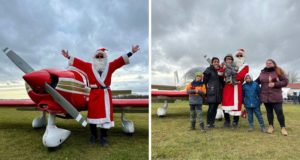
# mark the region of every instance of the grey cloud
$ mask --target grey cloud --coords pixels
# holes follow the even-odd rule
[[[162,74],[168,74],[169,70],[175,69],[175,67],[169,67],[168,71],[160,70],[161,66],[172,64],[177,64],[181,70],[186,70],[196,65],[207,65],[203,57],[203,53],[211,57],[216,56],[222,60],[227,53],[233,53],[239,48],[245,48],[247,61],[253,71],[259,71],[264,65],[266,59],[273,58],[281,66],[286,70],[290,70],[293,66],[297,66],[300,61],[298,54],[298,45],[300,38],[300,22],[297,18],[300,13],[300,3],[297,1],[250,1],[189,1],[191,0],[183,1],[178,0],[176,1],[167,0],[162,3],[156,0],[153,0],[152,25],[152,56],[152,68],[157,75]]]
[[[130,58],[131,63],[129,67],[139,68],[136,73],[130,72],[129,74],[134,75],[144,71],[148,71],[148,2],[136,0],[120,1],[115,0],[111,1],[97,1],[87,0],[73,1],[69,0],[61,1],[57,0],[47,1],[41,1],[25,0],[23,1],[13,0],[11,1],[2,1],[0,7],[0,14],[1,18],[0,25],[0,48],[9,47],[15,51],[36,69],[55,67],[56,68],[65,68],[67,64],[66,60],[60,54],[60,49],[68,49],[70,53],[83,59],[89,61],[91,57],[99,47],[105,47],[109,49],[109,60],[115,58],[130,51],[132,44],[140,44],[141,48],[140,52]],[[23,74],[8,59],[4,54],[0,54],[0,62],[1,66],[0,73],[0,82],[10,80],[19,80]],[[121,71],[131,70],[126,68]],[[141,85],[149,86],[146,83]]]

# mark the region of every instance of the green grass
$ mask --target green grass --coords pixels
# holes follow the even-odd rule
[[[70,137],[59,147],[54,151],[49,151],[42,143],[42,139],[45,129],[34,129],[31,127],[31,123],[34,118],[41,115],[41,113],[36,111],[20,111],[10,108],[0,108],[0,159],[53,159],[65,159],[63,160],[83,159],[148,159],[148,114],[146,113],[138,114],[140,113],[126,114],[126,118],[134,121],[135,125],[135,134],[131,137],[126,136],[122,132],[119,113],[115,113],[116,127],[109,131],[109,138],[110,146],[106,148],[101,147],[100,144],[91,145],[87,143],[89,135],[89,129],[81,127],[75,120],[65,120],[57,118],[56,123],[57,126],[71,131]]]
[[[156,109],[163,104],[161,103],[152,103],[152,159],[214,159],[260,159],[299,159],[300,155],[300,105],[290,105],[284,104],[284,111],[287,130],[289,135],[285,137],[280,134],[280,128],[276,116],[274,122],[275,128],[275,132],[273,135],[261,133],[256,118],[255,119],[255,132],[247,132],[248,126],[247,119],[241,118],[238,130],[226,129],[221,128],[223,124],[223,121],[217,121],[216,124],[217,128],[204,133],[200,133],[198,125],[195,131],[189,131],[189,109],[187,101],[180,101],[175,103],[170,103],[167,115],[167,117],[159,118],[156,115]],[[266,126],[267,124],[266,114],[264,106],[262,107],[262,112]],[[206,120],[206,117],[207,106],[203,106],[204,116]]]

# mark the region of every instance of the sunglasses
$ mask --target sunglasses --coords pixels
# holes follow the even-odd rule
[[[99,59],[100,58],[104,58],[104,56],[102,54],[100,55],[95,56],[95,58]]]
[[[236,57],[243,57],[243,55],[236,55]]]

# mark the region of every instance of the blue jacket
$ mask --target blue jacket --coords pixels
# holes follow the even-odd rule
[[[256,82],[252,81],[248,83],[247,82],[243,84],[242,90],[243,96],[243,102],[245,107],[248,108],[255,108],[260,106],[261,102],[259,97],[260,93],[260,87]]]

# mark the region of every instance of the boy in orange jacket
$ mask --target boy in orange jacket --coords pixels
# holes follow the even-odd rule
[[[205,132],[204,123],[202,115],[202,111],[203,97],[206,93],[206,90],[205,85],[203,82],[203,73],[201,72],[196,72],[195,75],[195,79],[186,86],[186,90],[189,95],[190,113],[191,126],[191,130],[195,130],[196,118],[198,114],[198,116],[200,124],[200,130],[201,132]]]

